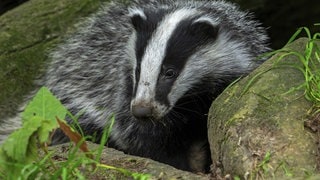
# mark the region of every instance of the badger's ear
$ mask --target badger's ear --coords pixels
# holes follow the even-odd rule
[[[131,18],[131,22],[133,26],[136,30],[140,30],[143,26],[144,23],[146,22],[147,18],[143,10],[142,9],[132,8],[130,9],[129,10],[129,17]]]
[[[201,17],[199,18],[194,20],[191,25],[191,32],[196,35],[205,35],[214,38],[217,36],[219,29],[218,22],[216,22],[210,18],[208,17]]]

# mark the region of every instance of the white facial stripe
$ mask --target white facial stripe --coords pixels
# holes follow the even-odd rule
[[[165,52],[167,43],[180,21],[181,21],[195,15],[196,14],[195,10],[189,9],[180,9],[171,14],[167,15],[160,24],[154,33],[146,49],[144,56],[142,57],[141,68],[140,80],[138,86],[136,94],[136,100],[140,99],[144,99],[149,100],[155,96],[155,92],[157,80],[159,74],[161,69],[161,65],[163,60],[165,56]]]
[[[220,22],[218,18],[214,19],[213,19],[210,17],[203,16],[198,19],[194,21],[194,23],[199,22],[206,22],[212,25],[213,26],[217,26],[219,23]]]
[[[132,17],[138,15],[144,19],[145,21],[147,18],[144,12],[140,9],[134,8],[130,8],[129,11],[129,16]]]
[[[135,52],[135,44],[137,37],[136,38],[136,33],[134,32],[130,38],[129,38],[126,50],[127,52],[128,57],[129,55],[129,59],[132,61],[129,61],[131,64],[134,70],[135,68],[136,70],[137,62]],[[136,83],[136,79],[134,78],[135,76],[135,71],[133,71],[132,78],[134,86]]]

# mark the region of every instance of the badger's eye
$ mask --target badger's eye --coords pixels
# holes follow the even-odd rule
[[[166,79],[171,79],[177,77],[177,72],[173,69],[167,69],[165,73],[166,74],[164,74]]]

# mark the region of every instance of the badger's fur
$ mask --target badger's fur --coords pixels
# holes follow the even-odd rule
[[[207,138],[207,113],[213,99],[231,82],[256,68],[262,62],[255,59],[258,55],[268,50],[266,43],[267,38],[265,31],[248,13],[240,11],[237,6],[223,1],[188,1],[184,0],[170,1],[141,0],[132,2],[130,7],[115,3],[108,4],[84,23],[77,33],[72,36],[51,54],[52,62],[48,69],[43,84],[49,88],[73,114],[84,112],[79,119],[80,124],[86,135],[100,134],[103,128],[109,124],[110,115],[115,114],[116,119],[108,142],[109,146],[123,151],[129,154],[147,157],[169,164],[181,169],[195,171],[204,171],[209,166],[210,160]],[[63,135],[57,133],[53,142],[58,143],[65,140]]]

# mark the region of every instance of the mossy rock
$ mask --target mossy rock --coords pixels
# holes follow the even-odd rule
[[[304,88],[299,88],[304,82],[304,76],[299,70],[290,66],[281,66],[280,64],[283,62],[297,66],[302,66],[301,62],[293,56],[289,56],[278,62],[279,57],[282,54],[277,54],[265,63],[250,75],[226,90],[214,101],[209,113],[209,138],[211,149],[211,154],[215,167],[220,169],[224,174],[230,174],[234,176],[258,178],[285,178],[300,177],[305,178],[312,174],[316,173],[317,159],[316,135],[304,128],[304,122],[307,118],[312,105],[304,96]],[[304,52],[307,39],[299,39],[288,47],[299,52]]]
[[[102,1],[92,0],[59,0],[55,1],[47,0],[31,0],[18,7],[0,16],[0,104],[0,117],[14,114],[18,106],[23,100],[23,96],[29,92],[34,88],[34,80],[40,77],[45,69],[45,62],[48,62],[47,54],[67,34],[72,32],[75,28],[74,24],[80,22],[82,17],[87,16],[98,9]]]

